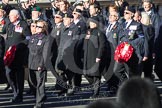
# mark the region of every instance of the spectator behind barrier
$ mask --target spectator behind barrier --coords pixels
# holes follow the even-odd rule
[[[154,84],[151,80],[144,78],[143,79],[139,77],[135,77],[131,79],[124,82],[120,87],[117,94],[117,101],[121,107],[122,108],[161,108],[160,97],[159,93],[158,93],[156,88]]]

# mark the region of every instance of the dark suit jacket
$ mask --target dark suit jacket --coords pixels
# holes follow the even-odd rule
[[[152,57],[152,53],[155,53],[154,46],[155,48],[154,40],[155,36],[155,32],[153,27],[151,25],[147,26],[146,25],[142,25],[143,30],[145,37],[145,42],[144,47],[145,45],[145,52],[144,56],[147,57]]]
[[[70,59],[68,60],[66,61],[72,61],[70,60],[72,59],[67,56],[68,54],[68,52],[66,52],[66,48],[67,50],[72,45],[74,41],[79,39],[79,36],[80,32],[77,26],[73,23],[68,27],[69,28],[63,27],[61,31],[61,36],[60,43],[58,49],[58,54],[56,62],[56,67],[60,69],[60,70],[64,70],[66,65],[68,65],[68,63],[64,64],[63,62],[63,58],[66,59]]]
[[[152,25],[154,27],[155,31],[155,37],[154,42],[156,39],[157,37],[158,39],[159,34],[158,36],[161,24],[161,19],[158,13],[156,12],[152,9],[151,12],[150,16]]]
[[[39,66],[40,67],[44,69],[46,69],[46,64],[45,66],[46,60],[45,62],[44,54],[46,54],[46,47],[45,47],[47,43],[47,36],[43,34],[38,35],[38,34],[34,35],[33,35],[29,41],[29,45],[28,46],[29,50],[28,67],[33,70],[37,70]]]
[[[125,29],[124,28],[120,36],[120,42],[127,42],[133,46],[137,55],[140,60],[142,60],[145,50],[144,49],[144,42],[145,40],[142,27],[141,24],[133,20],[132,21],[129,26]]]
[[[11,67],[15,68],[15,67],[19,68],[17,67],[24,65],[26,61],[25,62],[27,55],[26,57],[27,46],[25,42],[26,42],[26,36],[31,36],[30,30],[29,29],[26,23],[27,22],[21,21],[16,25],[18,26],[23,30],[18,31],[14,28],[17,28],[11,23],[8,25],[7,26],[5,30],[3,31],[7,33],[6,46],[6,51],[10,46],[15,45],[16,45],[16,50],[15,57],[12,64],[11,63]]]
[[[78,26],[79,29],[81,34],[86,34],[87,27],[85,21],[82,19],[80,19],[78,23],[75,25]]]
[[[114,49],[115,49],[119,42],[119,35],[121,31],[121,27],[119,23],[117,22],[116,22],[112,29],[110,29],[112,30],[106,33],[107,41],[111,43],[112,44]]]

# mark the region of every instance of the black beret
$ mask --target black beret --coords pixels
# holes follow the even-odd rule
[[[129,6],[128,8],[127,6],[125,10],[129,11],[133,13],[135,13],[135,9],[133,7]]]
[[[75,9],[73,12],[73,13],[77,13],[81,15],[82,13],[83,12],[79,9]]]
[[[63,13],[60,11],[59,11],[53,16],[59,16],[63,18],[64,17],[64,13]]]
[[[99,22],[99,18],[97,16],[93,16],[88,19],[88,23],[91,22],[98,24]]]
[[[70,13],[65,13],[64,16],[64,18],[73,18],[73,15]]]

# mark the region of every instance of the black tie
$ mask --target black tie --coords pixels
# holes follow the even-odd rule
[[[109,32],[111,29],[112,23],[111,25],[110,23],[108,30]]]
[[[124,24],[124,28],[126,28],[128,23],[129,22],[125,22]]]

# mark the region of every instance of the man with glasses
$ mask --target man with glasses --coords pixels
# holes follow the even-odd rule
[[[106,64],[109,64],[108,68],[107,72],[103,74],[105,79],[106,79],[107,82],[108,80],[108,88],[112,93],[116,93],[117,89],[117,87],[114,87],[117,85],[118,81],[118,80],[113,74],[114,64],[115,62],[114,57],[114,53],[117,46],[119,42],[119,36],[121,32],[121,28],[122,30],[121,26],[118,21],[119,17],[119,13],[116,11],[111,11],[109,15],[109,23],[106,30],[107,46],[108,49],[106,50],[110,53],[108,54],[107,54],[109,59],[108,60],[110,59],[111,60],[107,62],[110,62],[110,64],[108,63]]]
[[[115,75],[119,78],[121,82],[125,80],[127,76],[128,77],[139,76],[141,75],[141,62],[143,57],[144,49],[144,45],[143,47],[144,41],[144,35],[142,29],[141,24],[133,20],[134,15],[135,11],[135,9],[131,7],[128,7],[124,12],[124,17],[125,21],[123,25],[123,29],[119,36],[119,43],[126,42],[128,42],[128,44],[132,45],[134,49],[134,51],[131,57],[128,62],[121,63],[116,61],[115,60],[114,71]],[[125,75],[126,73],[126,77]]]

